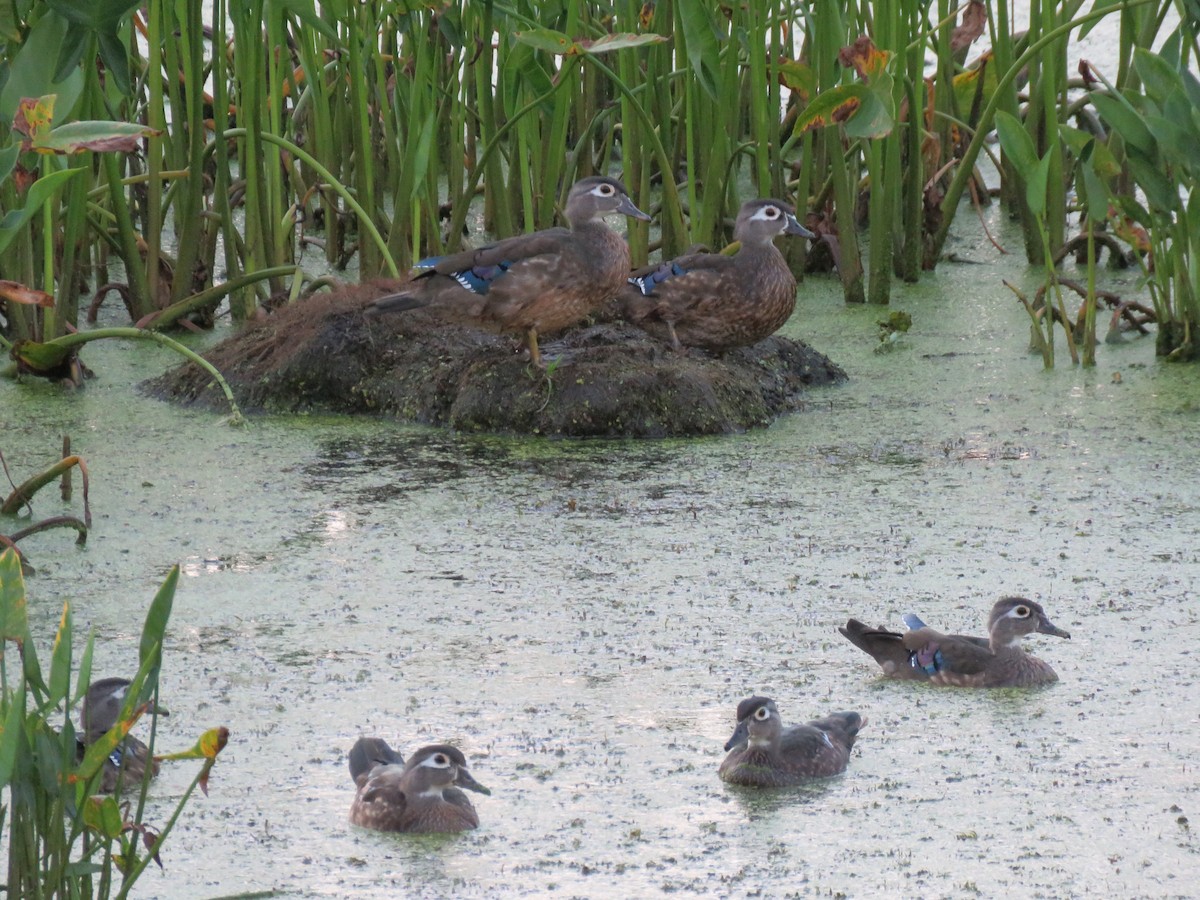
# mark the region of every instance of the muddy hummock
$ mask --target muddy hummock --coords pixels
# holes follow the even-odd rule
[[[533,369],[519,339],[445,321],[435,311],[417,310],[379,315],[365,309],[386,288],[369,285],[315,297],[287,308],[212,348],[206,355],[228,380],[240,404],[248,410],[372,413],[459,430],[573,436],[682,436],[732,432],[763,425],[802,405],[806,387],[844,381],[842,369],[803,343],[774,335],[754,346],[714,356],[695,350],[677,353],[634,326],[604,323],[578,328],[542,342],[546,370]],[[206,373],[189,363],[147,383],[153,392],[180,402],[223,408],[225,399]]]

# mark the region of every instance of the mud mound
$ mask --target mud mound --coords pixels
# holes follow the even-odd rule
[[[371,413],[460,430],[574,436],[682,436],[731,432],[762,425],[802,404],[805,387],[843,381],[845,373],[824,356],[799,342],[777,336],[718,357],[695,351],[676,353],[631,325],[603,324],[576,329],[542,343],[547,369],[534,370],[517,340],[448,321],[428,309],[381,315],[366,313],[366,305],[387,288],[370,285],[315,297],[290,307],[214,347],[206,356],[227,378],[240,404],[247,410]],[[204,371],[188,363],[148,383],[151,392],[180,402],[224,408],[223,397]]]

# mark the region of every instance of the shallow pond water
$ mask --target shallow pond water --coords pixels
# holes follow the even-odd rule
[[[388,422],[316,417],[254,418],[244,430],[140,396],[131,385],[174,362],[155,348],[90,345],[84,357],[101,376],[73,396],[41,383],[0,384],[4,453],[16,479],[48,464],[64,431],[90,467],[94,531],[82,550],[60,531],[23,543],[40,573],[28,580],[35,629],[48,640],[65,599],[98,636],[96,674],[131,672],[144,610],[170,564],[184,565],[165,656],[160,746],[187,746],[203,728],[225,723],[233,732],[205,797],[194,799],[167,845],[164,871],[145,875],[138,896],[191,899],[270,889],[285,897],[556,896],[1188,896],[1200,885],[1199,819],[1200,698],[1193,647],[1200,646],[1200,369],[1156,363],[1151,338],[1101,348],[1096,370],[1073,369],[1060,343],[1060,368],[1048,373],[1027,350],[1025,313],[999,279],[1037,286],[1016,255],[1001,259],[983,242],[958,242],[956,252],[981,264],[949,265],[893,299],[915,322],[893,353],[873,354],[880,310],[844,308],[835,285],[810,279],[786,332],[807,339],[848,369],[849,384],[813,392],[810,407],[761,432],[688,442],[558,442],[454,435]],[[1026,646],[1057,669],[1061,683],[1036,691],[960,691],[881,681],[872,662],[835,632],[849,615],[892,626],[910,609],[942,629],[981,633],[989,605],[1004,592],[1035,597],[1073,640],[1033,637]],[[405,753],[435,739],[457,742],[493,796],[473,797],[483,825],[466,836],[422,838],[361,832],[345,821],[353,793],[344,758],[359,733],[380,734]],[[724,786],[715,775],[738,700],[755,691],[774,697],[788,722],[848,707],[869,717],[845,775],[802,789],[754,794]],[[176,763],[153,789],[162,815],[190,780],[190,767]],[[38,516],[80,511],[46,490],[36,501]]]

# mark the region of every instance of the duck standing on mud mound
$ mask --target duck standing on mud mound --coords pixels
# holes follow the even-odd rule
[[[791,205],[772,198],[744,202],[735,221],[734,238],[741,246],[736,254],[692,253],[634,273],[619,297],[623,317],[679,350],[683,346],[694,346],[716,351],[754,344],[774,333],[788,320],[795,306],[797,283],[781,253],[772,242],[780,234],[816,237],[796,219]]]
[[[476,324],[491,324],[503,331],[524,331],[533,364],[541,365],[538,336],[574,325],[619,292],[630,270],[630,254],[625,240],[603,223],[602,216],[614,212],[647,221],[651,218],[634,205],[621,181],[606,177],[588,177],[577,182],[570,190],[564,212],[569,228],[557,227],[505,239],[476,249],[419,261],[412,280],[400,291],[376,300],[372,308],[378,312],[394,312],[429,306],[441,307],[457,319]]]
[[[349,753],[349,769],[358,789],[350,811],[351,824],[380,831],[411,833],[450,833],[476,829],[479,823],[478,815],[470,801],[460,788],[490,795],[490,790],[478,783],[468,771],[465,757],[456,747],[443,744],[425,746],[417,750],[407,762],[381,738],[361,737]]]
[[[86,748],[100,739],[117,724],[131,682],[126,678],[112,677],[93,682],[84,697],[80,722],[82,737],[78,750],[78,755],[81,760]],[[99,792],[112,793],[120,786],[122,792],[138,788],[143,780],[147,766],[151,767],[151,777],[157,776],[160,766],[159,762],[150,757],[148,745],[132,736],[126,736],[116,747],[105,762],[101,772]],[[169,715],[165,709],[159,709],[158,715]]]
[[[898,679],[926,681],[936,685],[967,687],[1025,687],[1054,683],[1059,677],[1047,663],[1025,653],[1021,645],[1023,636],[1036,632],[1070,639],[1070,634],[1054,625],[1038,603],[1020,597],[1005,597],[995,603],[988,620],[989,638],[942,634],[929,627],[914,614],[907,614],[902,618],[909,630],[901,634],[881,628],[873,629],[852,618],[839,631],[853,644],[874,658],[886,676]]]

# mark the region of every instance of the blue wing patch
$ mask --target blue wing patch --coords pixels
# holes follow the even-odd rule
[[[907,613],[902,616],[902,620],[907,628],[910,630],[917,630],[926,627],[925,623],[917,616],[911,613]]]
[[[486,295],[489,291],[492,283],[511,268],[514,262],[506,260],[494,265],[473,267],[449,274],[459,285],[469,292],[480,295]],[[417,277],[433,274],[432,270],[445,257],[430,257],[418,261],[413,267]]]
[[[627,282],[638,288],[641,294],[648,296],[661,284],[672,277],[683,275],[688,271],[680,266],[675,261],[664,263],[652,272],[643,276],[627,278]]]
[[[943,656],[937,644],[928,644],[909,653],[910,665],[914,668],[922,671],[931,676],[941,671],[944,666]]]

